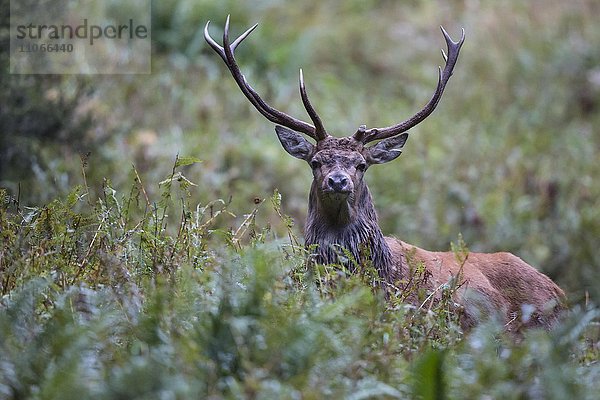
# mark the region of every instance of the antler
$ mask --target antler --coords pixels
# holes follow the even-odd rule
[[[231,73],[234,79],[243,93],[257,110],[270,121],[287,127],[295,131],[303,133],[311,137],[317,141],[323,140],[328,136],[319,117],[312,106],[307,96],[303,78],[302,69],[300,73],[299,83],[302,100],[308,114],[315,126],[288,115],[268,105],[251,86],[246,80],[244,76],[241,72],[234,57],[234,52],[236,48],[259,24],[256,24],[247,30],[230,44],[229,37],[229,26],[230,16],[228,16],[225,25],[223,36],[223,46],[221,46],[209,35],[209,27],[210,21],[207,22],[204,31],[204,36],[209,45],[221,56]]]
[[[439,66],[439,74],[437,87],[432,97],[423,109],[408,119],[398,124],[383,128],[376,128],[366,129],[366,125],[361,125],[354,135],[355,139],[366,143],[395,136],[407,131],[421,122],[429,116],[435,109],[441,98],[447,83],[453,72],[454,67],[458,58],[460,49],[465,39],[465,32],[463,28],[461,38],[458,42],[454,42],[444,28],[440,27],[446,41],[448,49],[448,56],[442,49],[442,55],[446,63],[443,71]]]

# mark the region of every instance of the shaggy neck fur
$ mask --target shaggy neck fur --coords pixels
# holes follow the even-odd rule
[[[354,259],[361,265],[368,261],[375,267],[381,278],[388,282],[392,280],[393,264],[391,251],[379,227],[376,213],[369,190],[365,184],[359,185],[353,194],[344,199],[335,199],[335,196],[321,196],[314,181],[310,190],[308,215],[305,231],[305,239],[308,246],[316,244],[316,262],[324,264],[338,263],[347,266],[350,270],[354,270],[354,264],[346,261],[344,251],[350,252]]]

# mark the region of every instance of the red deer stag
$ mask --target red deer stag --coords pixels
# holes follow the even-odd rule
[[[330,136],[308,99],[301,69],[299,81],[301,99],[313,124],[299,120],[268,105],[245,79],[234,57],[235,48],[258,26],[253,26],[230,43],[228,17],[225,25],[222,46],[210,37],[208,22],[204,31],[206,41],[222,58],[242,92],[257,110],[270,121],[276,124],[276,133],[284,149],[291,155],[307,162],[312,169],[314,179],[310,191],[305,236],[306,245],[316,248],[316,261],[320,263],[343,263],[339,249],[344,249],[361,263],[368,261],[375,267],[383,282],[390,287],[411,272],[406,258],[424,264],[427,276],[426,288],[430,290],[456,276],[465,282],[455,294],[455,299],[464,309],[462,324],[466,329],[482,319],[493,317],[502,319],[509,331],[520,324],[521,317],[525,304],[533,311],[521,326],[551,327],[562,308],[564,293],[554,282],[519,258],[509,253],[469,253],[465,262],[459,262],[453,252],[431,252],[382,234],[369,190],[362,176],[371,165],[389,162],[397,158],[408,137],[407,131],[427,118],[435,109],[451,76],[464,40],[464,29],[460,41],[454,42],[445,30],[441,28],[447,44],[448,52],[442,51],[446,67],[440,68],[437,87],[432,97],[422,110],[399,124],[383,128],[367,128],[363,125],[351,136],[341,138]],[[304,134],[315,140],[315,145],[306,140],[300,133]]]

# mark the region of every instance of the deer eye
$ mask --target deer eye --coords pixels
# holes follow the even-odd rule
[[[312,169],[316,169],[320,167],[321,167],[321,163],[318,161],[314,160],[313,159],[310,163]]]
[[[357,170],[362,171],[364,172],[367,168],[367,164],[363,162],[362,162],[360,163],[356,166],[356,168]]]

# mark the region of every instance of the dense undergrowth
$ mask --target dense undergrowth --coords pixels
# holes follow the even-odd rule
[[[450,295],[435,303],[428,301],[430,293],[421,293],[421,307],[404,304],[401,295],[386,299],[372,282],[374,274],[364,267],[352,276],[335,266],[310,266],[305,249],[297,243],[289,218],[282,212],[280,195],[275,192],[269,202],[260,201],[242,219],[235,219],[222,200],[196,206],[188,193],[193,184],[179,170],[196,159],[179,158],[171,174],[159,184],[161,197],[150,198],[136,171],[131,190],[120,194],[105,181],[101,197],[92,199],[84,185],[42,207],[22,207],[17,200],[2,192],[0,266],[0,398],[129,398],[347,398],[540,398],[596,398],[600,373],[598,346],[598,311],[590,305],[585,309],[576,307],[553,332],[531,331],[518,343],[491,320],[466,335],[460,330]],[[269,226],[258,226],[256,216],[266,207],[275,209],[290,236],[278,239]],[[215,227],[217,218],[242,223],[225,230]],[[170,212],[179,215],[178,227],[169,229],[166,217]],[[456,247],[457,257],[468,250],[460,242]]]
[[[152,3],[153,73],[141,76],[8,75],[8,52],[0,52],[0,398],[379,398],[595,398],[600,391],[598,304],[600,296],[598,239],[600,235],[600,68],[600,7],[596,0],[490,1],[365,1],[323,2],[168,0]],[[402,293],[387,299],[377,290],[376,276],[367,266],[351,277],[334,266],[309,266],[298,225],[305,219],[310,169],[281,150],[271,124],[254,111],[230,78],[219,57],[204,44],[201,31],[209,18],[213,35],[218,38],[227,14],[232,14],[232,36],[258,21],[260,25],[236,52],[244,74],[271,105],[305,120],[296,82],[299,67],[303,67],[310,97],[330,134],[351,135],[359,125],[386,126],[412,115],[432,95],[443,39],[436,27],[442,25],[455,37],[463,26],[467,35],[456,70],[435,113],[412,131],[403,156],[366,174],[384,233],[429,249],[446,250],[459,233],[474,251],[512,251],[556,280],[569,296],[572,310],[553,332],[529,331],[518,344],[491,320],[465,335],[459,328],[449,285],[440,302],[433,303],[428,293],[419,293],[421,307],[406,305]],[[8,46],[8,0],[1,0],[0,45]],[[458,239],[457,256],[466,249]]]

